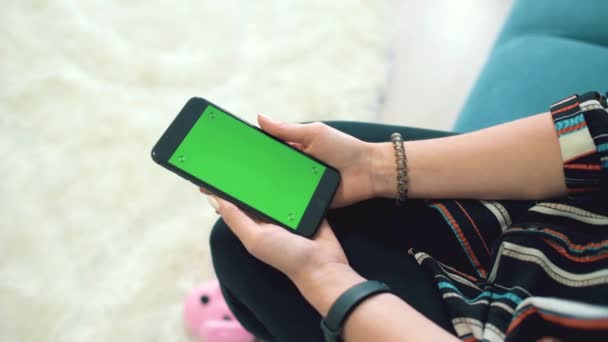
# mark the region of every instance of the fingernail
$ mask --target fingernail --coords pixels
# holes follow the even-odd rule
[[[216,214],[219,210],[219,204],[217,200],[212,196],[207,196],[207,200],[210,205],[216,212]]]
[[[272,119],[267,116],[262,114],[258,114],[258,116],[268,121],[272,122],[276,122],[276,121]]]

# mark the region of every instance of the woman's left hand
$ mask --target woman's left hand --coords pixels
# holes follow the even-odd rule
[[[343,250],[327,221],[323,221],[313,240],[308,239],[289,232],[284,228],[273,224],[261,221],[244,212],[233,204],[218,197],[214,196],[219,205],[219,213],[230,228],[243,244],[249,253],[263,262],[272,266],[285,274],[293,281],[304,278],[335,266],[348,266],[348,262]]]
[[[343,249],[326,220],[323,221],[313,239],[308,239],[290,232],[279,226],[259,220],[244,212],[233,204],[220,198],[213,196],[219,205],[216,209],[230,228],[243,244],[250,254],[287,275],[296,286],[307,301],[323,316],[327,314],[331,306],[340,295],[353,286],[365,280],[350,267]]]

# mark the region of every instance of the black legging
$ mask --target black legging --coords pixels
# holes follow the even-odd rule
[[[438,212],[418,200],[411,200],[403,207],[396,207],[393,199],[373,199],[347,207],[328,211],[327,218],[343,248],[353,269],[366,278],[379,280],[389,285],[393,292],[410,305],[448,331],[453,332],[453,328],[447,316],[439,293],[430,275],[424,273],[407,250],[412,247],[427,252],[440,261],[447,261],[461,270],[472,271],[462,250],[455,248],[457,241]],[[221,219],[215,225],[211,234],[211,250],[214,267],[225,297],[232,311],[245,328],[266,341],[324,341],[319,326],[321,317],[309,303],[302,297],[293,283],[282,273],[252,257]],[[452,133],[385,125],[350,122],[328,122],[327,124],[364,141],[375,142],[388,141],[392,132],[400,132],[406,140],[418,140],[452,135]]]

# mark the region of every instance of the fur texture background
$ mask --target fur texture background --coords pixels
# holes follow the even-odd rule
[[[387,76],[387,10],[381,1],[262,0],[213,0],[156,1],[4,0],[0,17],[0,282],[0,341],[186,341],[181,318],[181,302],[189,287],[212,276],[207,238],[216,216],[195,187],[155,165],[149,157],[150,148],[189,96],[202,96],[252,121],[257,112],[288,121],[326,120],[331,119],[372,120]]]

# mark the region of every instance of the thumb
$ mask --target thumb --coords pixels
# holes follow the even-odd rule
[[[279,122],[271,119],[263,115],[259,114],[258,117],[258,122],[261,128],[266,132],[282,140],[289,142],[293,142],[305,145],[307,145],[314,139],[314,127],[310,124],[298,124]]]

